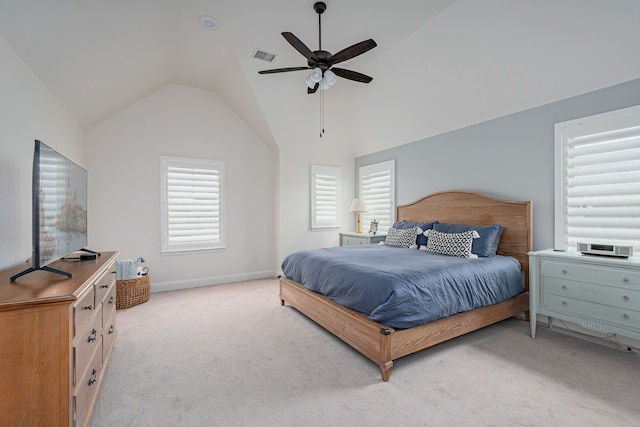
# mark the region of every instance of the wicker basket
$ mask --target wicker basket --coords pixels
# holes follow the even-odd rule
[[[125,309],[149,301],[151,283],[148,274],[129,280],[116,280],[116,309]]]

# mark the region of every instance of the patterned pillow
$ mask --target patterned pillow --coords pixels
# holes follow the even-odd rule
[[[399,247],[408,248],[415,247],[416,243],[417,227],[412,227],[414,228],[402,229],[389,228],[385,240],[385,245],[395,247]]]
[[[427,231],[428,239],[426,247],[426,251],[441,254],[465,258],[477,258],[477,255],[472,253],[471,251],[473,239],[479,238],[479,234],[475,230],[471,230],[460,233],[446,233],[437,231],[432,229]]]
[[[434,228],[434,224],[438,224],[438,221],[428,222],[418,222],[408,221],[402,220],[404,221],[396,221],[392,226],[393,228],[398,229],[406,229],[414,227],[418,227],[417,234],[416,245],[421,246],[426,245],[427,241],[427,237],[422,233],[427,230]]]
[[[474,240],[471,251],[481,257],[490,257],[496,255],[501,236],[504,230],[503,226],[498,224],[494,224],[486,226],[477,226],[457,224],[438,223],[433,226],[433,229],[440,232],[453,233],[459,233],[472,230],[476,230],[480,236],[480,238]]]

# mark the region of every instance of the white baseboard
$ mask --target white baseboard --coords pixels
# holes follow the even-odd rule
[[[151,287],[151,293],[170,291],[207,286],[222,284],[269,278],[276,278],[278,273],[274,271],[261,271],[255,272],[223,276],[208,277],[184,280],[167,282],[162,282],[156,283],[152,282]]]

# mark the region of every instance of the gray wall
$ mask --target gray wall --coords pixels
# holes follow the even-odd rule
[[[534,204],[534,249],[538,250],[553,247],[554,211],[554,124],[560,122],[632,106],[640,104],[640,78],[632,81],[509,115],[379,152],[355,158],[355,172],[357,177],[358,167],[392,159],[396,159],[396,204],[402,204],[411,202],[433,192],[454,189],[460,189],[483,192],[499,198],[515,200],[532,200]]]

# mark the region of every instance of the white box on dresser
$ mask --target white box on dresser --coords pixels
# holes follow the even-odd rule
[[[549,249],[529,253],[530,263],[530,305],[531,335],[535,338],[537,313],[548,316],[550,328],[554,318],[562,319],[601,333],[613,333],[640,340],[640,257],[623,258],[589,255],[584,255],[575,251],[562,252]]]

